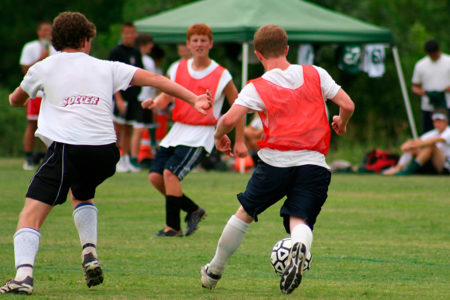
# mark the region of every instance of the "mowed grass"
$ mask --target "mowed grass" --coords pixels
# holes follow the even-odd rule
[[[97,189],[96,204],[99,210],[99,232],[98,251],[104,268],[105,280],[102,285],[87,289],[80,266],[81,261],[79,239],[73,223],[71,204],[67,202],[53,210],[41,230],[41,243],[35,266],[35,284],[34,299],[450,299],[450,178],[441,176],[386,177],[375,175],[333,174],[328,199],[315,225],[312,268],[305,276],[299,289],[289,296],[282,295],[279,289],[279,278],[271,268],[269,257],[272,246],[278,240],[286,236],[279,213],[281,202],[260,215],[260,222],[252,224],[242,245],[229,261],[226,271],[215,290],[201,289],[199,269],[214,256],[217,241],[226,222],[238,207],[237,193],[244,190],[250,174],[208,172],[188,174],[183,183],[185,193],[204,207],[208,215],[194,235],[186,238],[155,239],[154,234],[164,226],[164,198],[154,190],[148,181],[146,172],[130,174],[116,174]],[[0,159],[0,280],[6,280],[15,275],[12,237],[15,231],[18,215],[23,205],[25,191],[33,173],[21,170],[21,159]]]

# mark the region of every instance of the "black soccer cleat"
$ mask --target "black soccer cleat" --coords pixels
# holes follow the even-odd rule
[[[0,287],[0,294],[12,293],[16,294],[31,295],[33,291],[33,278],[29,276],[28,276],[22,281],[17,281],[13,279],[8,280],[4,285]]]
[[[98,285],[102,283],[104,279],[103,273],[101,268],[100,263],[96,257],[91,253],[89,253],[84,255],[82,264],[82,268],[84,272],[84,276],[86,281],[87,286],[89,287]]]
[[[182,237],[183,235],[181,230],[176,231],[171,228],[167,226],[166,226],[158,232],[155,236],[156,237]]]
[[[288,294],[292,293],[296,288],[300,285],[304,271],[304,267],[306,256],[306,248],[303,243],[297,242],[292,246],[290,254],[289,254],[287,266],[281,276],[280,289],[283,293]]]
[[[187,227],[185,232],[185,236],[188,236],[192,234],[197,230],[199,222],[205,218],[206,216],[206,211],[202,208],[200,207],[195,211],[186,215],[185,222],[187,223]]]

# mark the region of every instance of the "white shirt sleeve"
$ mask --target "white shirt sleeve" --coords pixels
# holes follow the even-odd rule
[[[40,56],[36,56],[41,53],[40,44],[37,42],[32,42],[25,44],[25,45],[22,50],[20,58],[20,65],[25,66],[29,66],[36,62],[39,57]]]
[[[131,80],[132,80],[135,73],[138,69],[137,67],[120,62],[114,61],[109,61],[107,62],[112,64],[113,76],[113,92],[115,93],[120,90],[124,90],[128,88],[130,85]]]
[[[316,66],[314,66],[317,70],[319,74],[321,83],[322,94],[323,94],[324,99],[331,99],[335,97],[339,90],[340,90],[341,86],[336,83],[326,70],[320,67]]]
[[[30,68],[24,77],[20,85],[21,88],[28,94],[30,98],[34,98],[36,97],[39,90],[42,90],[42,82],[38,75],[39,73],[40,75],[39,68],[40,64],[36,63]]]
[[[421,84],[422,82],[420,72],[421,74],[420,68],[420,64],[418,63],[416,63],[414,67],[412,79],[412,83],[415,84]]]
[[[249,83],[242,89],[234,103],[249,108],[250,110],[257,111],[265,111],[265,105],[264,103],[257,92],[253,84]]]

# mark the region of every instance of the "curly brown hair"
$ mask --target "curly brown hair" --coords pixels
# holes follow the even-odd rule
[[[62,12],[54,19],[52,27],[52,45],[56,50],[60,51],[66,48],[79,49],[84,38],[91,39],[96,36],[96,26],[87,19],[82,13],[76,12]]]

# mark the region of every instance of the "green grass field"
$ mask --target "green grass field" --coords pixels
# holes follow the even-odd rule
[[[278,240],[286,236],[279,215],[280,203],[260,216],[260,221],[251,226],[242,245],[230,260],[225,273],[214,291],[201,288],[199,270],[214,254],[217,241],[226,222],[239,206],[235,194],[245,189],[249,174],[205,172],[188,174],[183,183],[185,193],[202,205],[207,211],[208,215],[194,235],[186,238],[157,239],[153,235],[164,226],[164,200],[148,183],[146,172],[131,174],[117,174],[98,188],[95,202],[99,210],[99,235],[98,250],[105,274],[103,285],[87,289],[80,266],[81,261],[79,241],[73,222],[71,205],[67,203],[54,209],[41,229],[41,243],[35,266],[35,281],[33,299],[450,299],[450,178],[440,176],[386,177],[375,175],[357,175],[339,174],[333,175],[328,199],[316,224],[313,248],[313,261],[311,270],[306,273],[299,289],[289,296],[282,295],[279,289],[279,278],[271,268],[269,257],[272,246]],[[21,170],[21,159],[0,159],[0,280],[5,281],[15,275],[12,237],[15,231],[17,217],[23,205],[25,191],[33,173]]]

